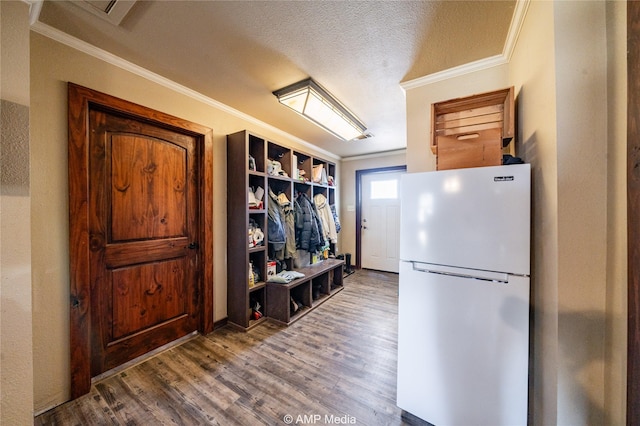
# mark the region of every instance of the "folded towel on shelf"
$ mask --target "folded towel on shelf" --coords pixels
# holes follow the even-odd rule
[[[295,271],[284,270],[277,274],[271,276],[268,280],[268,282],[280,283],[285,284],[290,282],[295,279],[304,277],[305,275],[302,273]]]

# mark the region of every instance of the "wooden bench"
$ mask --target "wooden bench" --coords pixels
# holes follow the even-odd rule
[[[308,313],[343,289],[343,271],[344,261],[336,259],[325,259],[322,263],[296,269],[295,271],[303,273],[305,276],[285,284],[267,282],[267,292],[268,308],[266,315],[277,322],[289,325]],[[295,312],[291,312],[291,298],[293,298],[299,306]],[[313,286],[319,287],[319,294],[317,298],[313,298]]]

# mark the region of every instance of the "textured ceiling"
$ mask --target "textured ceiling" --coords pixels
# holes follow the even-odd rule
[[[513,1],[157,1],[137,1],[118,27],[66,1],[45,1],[38,19],[42,22],[254,117],[334,154],[344,157],[404,148],[406,144],[405,97],[399,83],[502,53],[515,6]],[[374,137],[363,141],[342,142],[279,104],[271,92],[307,77],[312,77],[331,92],[363,120]]]

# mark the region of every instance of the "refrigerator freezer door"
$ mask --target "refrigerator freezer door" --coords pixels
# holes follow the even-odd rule
[[[464,271],[455,275],[419,271],[431,267],[402,261],[400,265],[397,403],[399,407],[435,425],[526,425],[527,419],[529,316],[529,277],[509,276],[508,283],[461,277],[474,271]]]
[[[416,261],[467,268],[530,275],[530,164],[460,169],[433,172],[405,174],[402,178],[400,258],[407,261]]]

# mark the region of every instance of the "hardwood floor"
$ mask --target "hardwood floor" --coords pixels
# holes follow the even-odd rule
[[[398,275],[361,270],[344,279],[345,289],[288,328],[269,321],[245,333],[226,326],[206,336],[198,336],[112,376],[93,384],[90,393],[36,417],[35,425],[95,425],[102,424],[125,425],[262,425],[315,424],[406,425],[396,404],[397,300]]]

